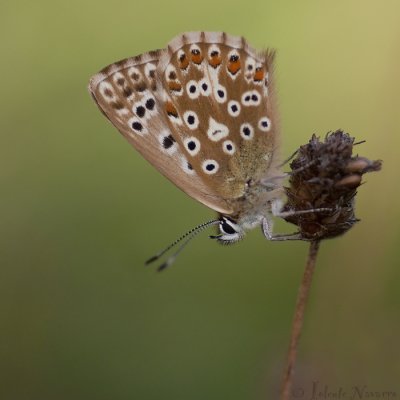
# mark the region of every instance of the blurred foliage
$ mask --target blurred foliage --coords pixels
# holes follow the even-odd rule
[[[400,136],[397,131],[399,109],[400,3],[395,0],[380,2],[355,0],[286,2],[257,0],[250,3],[205,0],[195,3],[177,1],[44,1],[17,1],[0,4],[0,35],[2,91],[0,98],[1,165],[0,314],[0,399],[9,399],[255,399],[274,399],[286,353],[294,303],[308,245],[304,243],[267,243],[259,232],[251,232],[243,242],[231,247],[220,247],[203,236],[192,243],[173,268],[159,275],[143,267],[144,260],[188,228],[211,217],[212,212],[185,196],[142,159],[102,116],[86,91],[89,76],[113,61],[165,46],[172,37],[187,30],[221,30],[245,36],[253,46],[278,48],[277,71],[283,138],[283,154],[287,156],[314,133],[321,135],[341,127],[359,140],[368,140],[356,150],[372,159],[384,159],[384,171],[367,177],[368,183],[359,189],[357,215],[362,220],[346,236],[323,243],[302,338],[297,378],[308,391],[315,380],[334,386],[368,385],[371,389],[400,390],[399,308],[400,300],[398,178],[397,173]],[[280,229],[290,231],[292,226],[280,224]]]

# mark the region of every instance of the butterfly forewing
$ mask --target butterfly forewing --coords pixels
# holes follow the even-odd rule
[[[121,61],[107,67],[93,77],[90,82],[89,89],[98,106],[110,121],[139,152],[162,173],[186,193],[219,212],[227,213],[231,211],[224,200],[209,190],[193,168],[189,160],[189,155],[183,149],[176,132],[171,131],[168,121],[171,111],[166,103],[161,100],[159,83],[156,78],[156,67],[163,52],[159,50]]]
[[[243,196],[248,181],[258,181],[273,170],[272,165],[277,143],[276,115],[271,80],[274,53],[268,51],[258,55],[243,38],[230,36],[223,33],[192,32],[179,36],[171,42],[160,60],[157,70],[157,76],[161,89],[162,100],[169,116],[168,123],[172,133],[186,153],[189,161],[196,173],[212,192],[229,201]]]

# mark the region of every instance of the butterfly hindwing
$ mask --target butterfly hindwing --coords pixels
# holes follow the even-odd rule
[[[274,52],[270,51],[259,53],[252,49],[243,38],[231,36],[224,33],[198,32],[191,32],[181,35],[170,42],[157,67],[157,79],[161,88],[159,94],[169,115],[168,122],[169,128],[185,152],[193,168],[210,191],[229,201],[240,198],[245,193],[247,182],[259,180],[274,172],[274,167],[277,163],[277,123],[273,88],[271,84]]]
[[[231,212],[225,201],[206,186],[205,182],[197,175],[190,162],[188,155],[184,150],[176,132],[170,129],[169,120],[175,109],[161,100],[160,84],[156,78],[158,62],[164,51],[158,50],[124,60],[107,67],[91,78],[89,89],[99,108],[111,122],[122,134],[144,157],[177,186],[189,195],[218,212],[227,213]]]

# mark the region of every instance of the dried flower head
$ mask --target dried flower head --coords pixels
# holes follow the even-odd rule
[[[382,161],[371,161],[366,158],[352,155],[354,139],[339,129],[338,132],[328,133],[322,143],[314,134],[307,145],[300,146],[295,158],[290,165],[292,171],[289,181],[290,187],[286,188],[287,202],[283,211],[288,212],[285,220],[298,226],[302,238],[308,240],[316,240],[338,236],[350,229],[359,220],[355,217],[354,202],[357,187],[361,184],[363,173],[380,170]],[[314,212],[304,212],[313,209],[317,210]],[[327,209],[322,211],[316,209]]]

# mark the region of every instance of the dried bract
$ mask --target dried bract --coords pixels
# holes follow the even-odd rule
[[[338,236],[350,229],[359,220],[355,217],[354,202],[357,187],[361,184],[363,173],[380,170],[382,161],[371,161],[364,157],[353,156],[354,138],[340,130],[332,133],[328,133],[324,141],[320,141],[314,134],[309,143],[300,147],[295,158],[290,165],[292,172],[289,180],[290,186],[286,188],[287,202],[284,208],[286,215],[285,220],[298,226],[302,238],[308,240],[316,240]],[[311,212],[307,210],[316,210]]]

